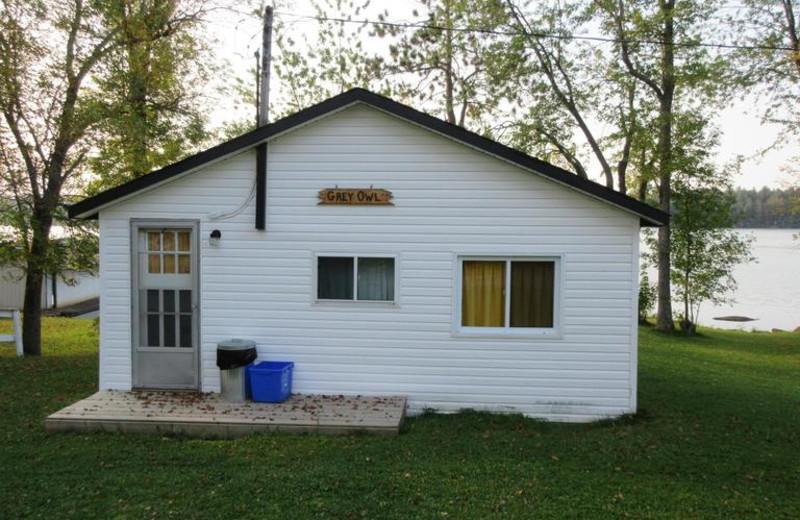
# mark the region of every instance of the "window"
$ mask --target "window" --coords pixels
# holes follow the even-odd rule
[[[142,346],[155,347],[171,347],[192,348],[192,311],[191,290],[157,289],[141,289],[139,297],[140,303],[143,307],[140,321],[140,339]]]
[[[326,300],[374,301],[393,302],[395,298],[395,259],[391,257],[317,256],[317,300]]]
[[[164,231],[147,231],[148,274],[190,274],[191,268],[191,238],[190,231],[162,230]]]
[[[462,330],[479,329],[484,331],[490,328],[497,329],[555,329],[556,273],[557,261],[553,259],[463,259],[460,263],[461,268],[460,325]]]

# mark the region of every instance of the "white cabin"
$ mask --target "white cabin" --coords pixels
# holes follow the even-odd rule
[[[556,421],[587,421],[635,412],[637,395],[637,308],[640,225],[657,226],[667,223],[668,215],[593,182],[365,90],[355,89],[131,182],[71,206],[72,217],[100,219],[100,389],[179,388],[217,393],[221,376],[216,364],[217,342],[234,338],[254,340],[261,360],[294,361],[294,393],[365,395],[407,395],[409,413],[471,409],[518,413]]]

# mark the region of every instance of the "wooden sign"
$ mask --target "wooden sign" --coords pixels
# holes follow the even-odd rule
[[[393,197],[391,192],[387,190],[370,188],[366,189],[356,188],[327,188],[320,191],[318,196],[321,201],[317,204],[326,205],[394,205],[391,201]]]

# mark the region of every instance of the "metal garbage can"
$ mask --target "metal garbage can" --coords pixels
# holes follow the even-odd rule
[[[249,340],[233,339],[218,343],[217,354],[217,365],[221,371],[221,393],[223,398],[231,402],[245,402],[247,395],[246,369],[256,359],[257,354],[254,342]]]

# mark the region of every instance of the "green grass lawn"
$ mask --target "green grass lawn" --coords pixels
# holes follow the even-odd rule
[[[548,424],[518,417],[470,413],[447,416],[430,415],[409,420],[404,434],[393,438],[364,435],[333,437],[317,435],[262,434],[231,441],[213,441],[138,435],[84,434],[45,434],[42,421],[48,414],[95,391],[97,375],[97,336],[90,321],[46,318],[42,358],[14,359],[12,344],[0,344],[0,518],[104,518],[427,518],[800,518],[800,334],[743,333],[703,330],[703,337],[688,339],[641,330],[639,393],[640,414],[616,421],[587,425]]]

